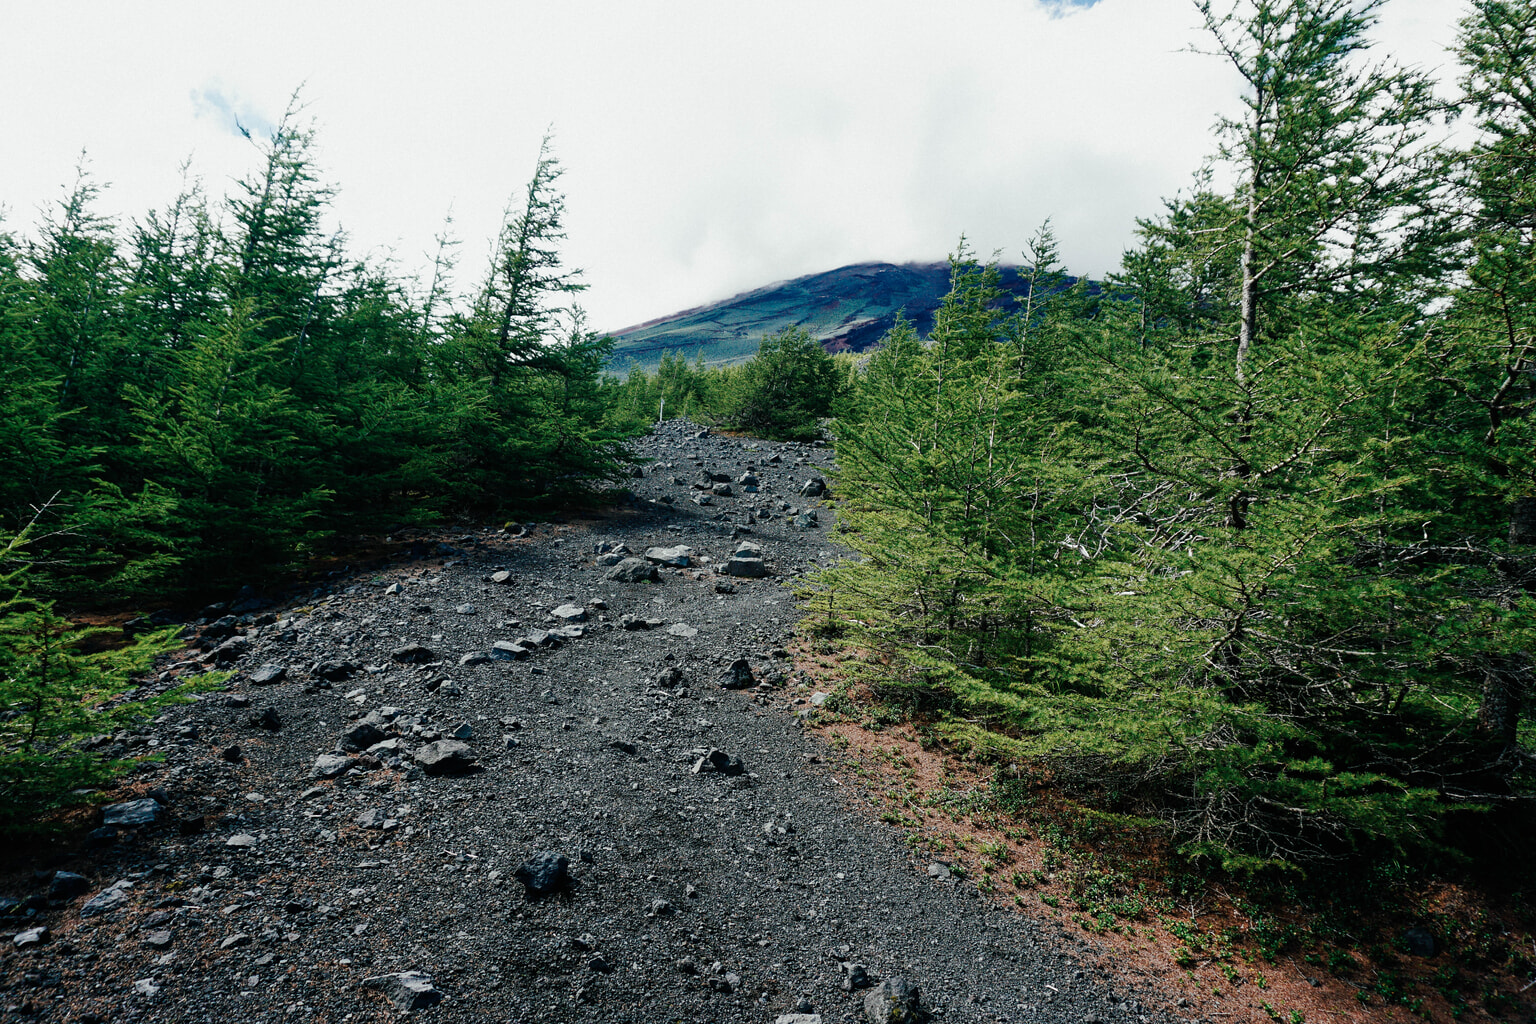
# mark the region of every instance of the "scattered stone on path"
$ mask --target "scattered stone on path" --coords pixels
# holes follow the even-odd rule
[[[351,751],[357,751],[364,750],[386,738],[386,733],[376,724],[365,718],[351,726],[342,733],[339,741],[342,748]]]
[[[720,681],[721,688],[729,690],[737,690],[750,688],[756,684],[756,680],[749,662],[744,658],[736,658],[725,671]]]
[[[572,604],[563,604],[549,612],[552,617],[568,624],[585,622],[588,616],[585,608]]]
[[[66,871],[56,871],[49,883],[49,899],[62,900],[71,899],[88,891],[90,887],[90,881],[82,875]]]
[[[823,496],[827,491],[825,480],[820,477],[812,477],[805,482],[798,491],[801,496],[814,498]]]
[[[219,760],[230,763],[239,763],[243,758],[243,752],[241,748],[238,744],[232,744],[222,748],[219,752]]]
[[[157,949],[164,949],[171,945],[172,941],[172,934],[169,930],[161,929],[149,931],[144,938],[144,942],[151,947]]]
[[[793,520],[794,525],[799,529],[806,530],[813,528],[819,525],[819,520],[817,514],[814,510],[807,510],[796,515]]]
[[[914,1024],[924,1019],[925,1015],[920,1006],[920,989],[901,976],[893,976],[885,979],[864,997],[865,1014],[873,1024]]]
[[[430,975],[417,971],[407,971],[364,979],[362,984],[365,989],[381,993],[400,1011],[411,1011],[425,1009],[437,1004],[444,998],[443,993],[436,988]]]
[[[677,545],[670,547],[651,547],[646,550],[644,555],[645,559],[657,564],[678,567],[689,567],[694,552],[692,548],[686,545]]]
[[[392,652],[391,657],[394,661],[404,664],[424,664],[438,660],[436,653],[422,644],[416,643],[410,643]]]
[[[255,836],[245,833],[241,833],[229,837],[225,842],[225,846],[236,848],[250,848],[254,847],[259,843]]]
[[[779,1015],[775,1020],[774,1024],[822,1024],[823,1018],[819,1013],[796,1013]]]
[[[311,773],[313,778],[327,779],[336,778],[349,769],[353,763],[353,759],[342,755],[332,754],[324,754],[316,758]]]
[[[367,830],[383,828],[388,817],[385,811],[379,808],[373,808],[358,815],[354,822],[361,828]]]
[[[153,823],[158,820],[162,807],[159,802],[151,798],[145,798],[109,805],[103,809],[103,824],[112,827],[131,827]]]
[[[45,925],[21,931],[16,934],[13,941],[15,948],[20,949],[26,949],[41,945],[49,940],[50,930]]]
[[[489,582],[499,585],[505,585],[511,583],[514,575],[509,571],[505,570],[501,570],[491,574],[488,578]]]
[[[462,616],[473,616],[477,614],[477,607],[472,604],[466,603],[455,606],[454,613]]]
[[[611,581],[627,583],[638,583],[658,580],[658,571],[656,566],[641,558],[629,557],[619,561],[606,573],[604,578]]]
[[[730,776],[741,775],[745,773],[745,767],[740,758],[734,757],[718,749],[711,749],[698,758],[692,769],[692,774],[718,773]]]
[[[475,767],[476,756],[468,745],[458,740],[449,739],[433,741],[416,750],[413,758],[430,775],[455,775],[467,773]]]
[[[281,682],[286,675],[287,670],[285,666],[277,663],[265,663],[251,673],[250,679],[252,684],[258,686],[271,685]]]
[[[249,722],[252,726],[275,732],[282,730],[283,722],[281,717],[275,708],[269,706],[259,713],[252,714],[249,718]]]
[[[83,918],[100,915],[116,909],[127,901],[127,891],[131,888],[133,883],[127,880],[120,880],[95,895],[82,906],[78,915]]]
[[[526,894],[530,896],[544,895],[566,887],[570,881],[568,870],[570,860],[564,855],[549,851],[541,851],[533,854],[512,873],[525,886]]]
[[[865,965],[861,963],[845,962],[840,965],[840,970],[844,976],[840,987],[846,992],[869,987],[872,982]]]
[[[687,624],[679,622],[669,626],[666,632],[670,635],[682,638],[690,638],[696,636],[700,630]]]

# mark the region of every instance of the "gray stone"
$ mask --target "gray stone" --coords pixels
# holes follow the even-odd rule
[[[924,1014],[920,1006],[920,989],[901,976],[887,978],[865,996],[864,1007],[867,1018],[875,1024],[914,1024],[924,1019]]]
[[[511,583],[513,579],[513,575],[510,571],[500,570],[489,575],[489,581],[494,584],[503,585]]]
[[[805,482],[799,490],[799,495],[814,498],[823,496],[827,490],[826,484],[824,479],[820,477],[812,477]]]
[[[865,965],[861,963],[844,962],[839,966],[844,977],[841,986],[844,991],[851,991],[868,987],[873,983]]]
[[[316,676],[331,682],[337,682],[344,681],[364,669],[360,663],[354,661],[328,661],[317,664],[313,671]]]
[[[549,851],[541,851],[535,853],[514,871],[514,876],[524,884],[528,896],[544,895],[566,887],[570,881],[568,872],[569,860],[565,855]]]
[[[134,981],[133,986],[133,990],[135,995],[151,998],[157,996],[162,988],[155,982],[153,978],[142,978]]]
[[[403,593],[403,588],[401,584],[397,582],[396,583],[392,583],[385,587],[384,592],[387,595],[397,595]]]
[[[79,913],[82,918],[101,915],[116,909],[126,902],[128,890],[133,886],[131,881],[122,880],[96,894],[82,906]]]
[[[128,827],[151,824],[158,820],[162,807],[159,802],[151,798],[145,798],[109,805],[103,809],[103,824],[107,826],[120,827]]]
[[[45,925],[21,931],[15,935],[13,942],[16,949],[25,949],[41,945],[47,941],[50,935],[50,931]]]
[[[744,658],[737,658],[729,667],[724,674],[720,682],[721,688],[731,690],[745,689],[755,685],[756,681],[750,663]]]
[[[276,663],[266,663],[251,673],[250,679],[253,685],[271,685],[281,682],[286,675],[286,666]]]
[[[438,656],[435,652],[421,644],[413,643],[404,646],[392,652],[391,657],[395,662],[407,664],[423,664],[438,660]]]
[[[489,657],[493,660],[525,660],[530,654],[530,646],[521,641],[496,641],[492,646]]]
[[[726,562],[721,569],[724,574],[740,578],[761,578],[770,575],[766,564],[762,558],[735,555]]]
[[[585,636],[587,631],[586,626],[578,624],[556,627],[549,631],[550,635],[566,639],[579,639]]]
[[[241,833],[229,837],[225,842],[226,847],[241,848],[250,848],[254,847],[259,843],[255,836],[245,833]]]
[[[600,973],[610,973],[613,969],[611,964],[600,954],[595,954],[586,961],[586,966],[589,970]]]
[[[604,578],[611,581],[629,583],[651,582],[658,579],[658,572],[655,566],[640,558],[629,557],[619,561],[605,574]]]
[[[806,530],[813,528],[819,525],[819,520],[817,514],[814,510],[808,510],[796,515],[793,520],[794,525],[799,529]]]
[[[493,657],[483,652],[471,652],[462,655],[457,662],[460,667],[468,667],[488,663]]]
[[[448,737],[456,740],[467,741],[473,738],[474,733],[473,728],[469,723],[461,723],[448,732]]]
[[[568,624],[584,622],[588,619],[585,608],[572,604],[564,604],[552,610],[551,616]]]
[[[683,638],[690,638],[696,636],[700,630],[684,623],[675,623],[667,628],[667,633],[670,635]]]
[[[226,950],[251,945],[252,939],[250,935],[243,933],[237,933],[227,937],[220,942],[220,950]]]
[[[49,889],[49,898],[59,900],[71,899],[88,891],[90,887],[90,881],[83,876],[68,871],[56,871],[50,882]]]
[[[820,1014],[808,1013],[780,1014],[775,1020],[774,1024],[822,1024],[823,1019]]]
[[[815,706],[822,706],[831,695],[825,692],[818,691],[813,693],[809,699],[811,704]]]
[[[346,756],[334,754],[324,754],[316,758],[311,773],[312,777],[327,779],[334,778],[342,774],[352,766],[353,760]]]
[[[711,493],[716,496],[727,497],[734,495],[730,483],[715,483],[711,489]]]
[[[156,949],[164,949],[171,945],[172,941],[172,933],[168,930],[160,929],[149,932],[146,936],[144,940],[146,944]]]
[[[354,821],[361,829],[382,829],[388,817],[385,811],[377,808],[362,812]]]
[[[694,553],[692,548],[686,545],[677,545],[670,547],[652,547],[647,549],[644,556],[647,560],[657,564],[679,567],[688,567]]]
[[[208,662],[220,666],[228,666],[239,660],[248,652],[250,645],[249,641],[242,637],[233,637],[218,646],[203,659]]]
[[[467,744],[457,740],[437,740],[422,747],[415,752],[414,759],[429,775],[454,775],[467,773],[475,767],[476,756]]]
[[[698,494],[693,496],[692,502],[700,506],[709,506],[713,504],[713,500],[711,496],[707,494]]]
[[[361,983],[365,989],[382,993],[397,1010],[410,1011],[430,1008],[443,1000],[443,993],[436,989],[431,976],[420,971],[409,971],[367,978]]]

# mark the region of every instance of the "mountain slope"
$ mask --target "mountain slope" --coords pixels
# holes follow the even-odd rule
[[[804,326],[830,352],[863,351],[877,343],[894,322],[898,312],[903,312],[921,334],[928,334],[935,312],[949,288],[950,267],[947,262],[917,264],[862,263],[771,285],[614,332],[617,342],[611,368],[623,372],[632,361],[649,372],[669,350],[692,360],[700,352],[709,365],[727,365],[751,359],[763,337],[790,325]],[[1005,268],[1002,280],[1007,291],[1021,295],[1024,286],[1017,273]]]

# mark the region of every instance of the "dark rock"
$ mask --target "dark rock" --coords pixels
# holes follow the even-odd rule
[[[728,483],[716,483],[711,488],[711,493],[716,496],[728,497],[733,495],[732,486]]]
[[[805,482],[799,490],[801,496],[814,498],[823,496],[827,490],[826,484],[824,479],[820,477],[812,477]]]
[[[693,774],[718,773],[730,776],[737,776],[745,773],[745,766],[741,760],[717,749],[711,749],[697,760],[692,769]]]
[[[83,894],[90,889],[90,881],[83,876],[66,871],[56,871],[50,882],[48,895],[50,899],[61,900],[67,900]]]
[[[271,685],[282,681],[286,674],[286,667],[280,664],[272,663],[266,663],[251,673],[250,679],[253,685]]]
[[[527,895],[534,896],[547,894],[567,887],[571,881],[568,872],[569,860],[566,856],[550,851],[541,851],[535,853],[514,871],[514,876],[524,884]]]
[[[524,660],[530,655],[530,648],[522,642],[497,641],[493,645],[490,652],[490,658],[494,660]]]
[[[414,759],[430,775],[454,775],[467,773],[475,767],[476,756],[468,745],[458,740],[437,740],[418,749],[414,754]]]
[[[868,987],[873,983],[864,964],[858,963],[845,962],[840,965],[840,969],[844,977],[841,986],[844,991],[851,991]]]
[[[354,724],[341,734],[340,745],[345,749],[351,751],[362,751],[385,739],[387,734],[374,723],[365,719]]]
[[[363,667],[360,663],[353,661],[329,661],[318,664],[312,673],[322,679],[332,682],[338,682],[347,680],[357,673],[362,671]]]
[[[811,529],[819,525],[819,520],[817,514],[814,510],[808,510],[795,516],[793,522],[796,527],[803,530]]]
[[[667,666],[660,670],[654,680],[656,686],[663,689],[672,689],[686,684],[687,678],[683,669],[677,666]]]
[[[203,815],[194,814],[180,817],[177,822],[178,832],[182,835],[193,835],[201,833],[205,826],[205,819]]]
[[[249,720],[251,725],[271,731],[280,731],[283,725],[281,717],[274,707],[268,707],[259,713],[251,715]]]
[[[572,604],[564,604],[552,610],[551,616],[568,624],[585,622],[588,616],[585,608]]]
[[[392,652],[391,658],[398,663],[407,664],[424,664],[439,660],[435,652],[421,644],[413,643],[404,646]]]
[[[120,827],[128,827],[151,824],[157,821],[163,808],[159,802],[150,798],[145,798],[111,805],[103,808],[103,824],[107,826]]]
[[[659,577],[657,568],[642,558],[625,558],[616,564],[605,574],[604,578],[615,582],[636,583],[656,581]]]
[[[1438,942],[1434,934],[1428,929],[1421,927],[1413,927],[1402,933],[1401,940],[1402,947],[1409,955],[1426,958],[1435,956],[1438,951]]]
[[[920,1006],[920,989],[901,976],[887,978],[865,996],[864,1005],[866,1015],[873,1024],[914,1024],[925,1019],[925,1015]]]
[[[611,973],[613,969],[612,965],[600,954],[595,954],[587,960],[586,966],[589,970],[600,973]]]
[[[736,690],[750,688],[756,684],[756,680],[749,662],[744,658],[737,658],[729,667],[723,675],[720,681],[721,689]]]
[[[227,937],[220,942],[220,950],[226,950],[251,945],[252,939],[250,935],[243,933],[237,933]]]
[[[246,655],[250,646],[249,641],[242,637],[234,637],[223,642],[205,657],[205,661],[220,666],[226,666],[231,665]]]
[[[169,930],[161,929],[148,932],[143,939],[145,943],[155,949],[164,949],[170,946],[172,942],[172,934]]]
[[[237,763],[241,761],[243,757],[243,753],[241,749],[238,745],[230,745],[221,749],[219,753],[220,760],[232,763]]]
[[[638,747],[632,742],[626,740],[615,738],[609,744],[610,747],[632,756],[638,754]]]

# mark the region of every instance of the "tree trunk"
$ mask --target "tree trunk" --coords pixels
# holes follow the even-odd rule
[[[1514,499],[1511,505],[1509,535],[1509,543],[1514,544],[1536,544],[1536,496],[1522,496]]]
[[[1528,659],[1521,654],[1511,657],[1495,659],[1486,669],[1478,718],[1478,731],[1486,739],[1506,746],[1515,745],[1530,666]]]

